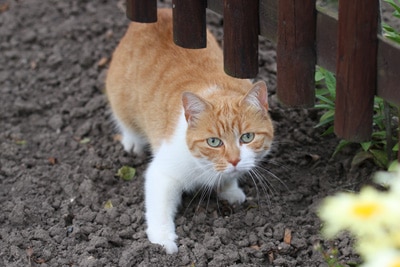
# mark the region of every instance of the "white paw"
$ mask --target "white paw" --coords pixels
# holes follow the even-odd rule
[[[123,135],[121,142],[125,151],[129,153],[133,153],[139,157],[144,157],[145,153],[144,154],[144,149],[143,145],[140,145],[139,143],[129,136]]]
[[[230,204],[234,204],[236,203],[240,204],[244,202],[246,199],[246,197],[243,191],[238,187],[234,187],[236,188],[230,188],[223,191],[219,193],[219,198],[223,200],[227,200]]]
[[[133,140],[126,135],[122,135],[121,143],[123,147],[126,152],[131,153],[134,146],[134,140]]]
[[[148,228],[146,232],[150,242],[161,245],[166,249],[167,254],[172,254],[178,252],[178,247],[175,242],[177,235],[173,232],[168,233],[160,231],[155,231],[151,229]]]

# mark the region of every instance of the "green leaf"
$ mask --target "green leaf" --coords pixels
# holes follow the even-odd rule
[[[386,139],[386,131],[377,131],[379,132],[374,132],[372,133],[372,137],[376,139]]]
[[[111,200],[107,200],[104,206],[105,209],[108,210],[113,208],[113,205]]]
[[[86,137],[82,139],[81,139],[79,143],[82,144],[86,144],[90,142],[92,140],[90,138]]]
[[[379,167],[387,169],[389,163],[388,160],[386,152],[381,150],[370,149],[370,151],[372,154],[374,158],[374,161]]]
[[[334,133],[334,126],[333,125],[331,126],[320,135],[322,136],[326,136],[330,134]]]
[[[392,151],[399,151],[399,143],[396,143],[392,149]]]
[[[341,140],[338,145],[337,145],[335,150],[332,156],[333,157],[335,157],[337,153],[339,153],[343,148],[352,143],[352,142],[345,140]]]
[[[326,71],[325,78],[326,85],[332,97],[335,98],[336,94],[336,79],[332,72]]]
[[[370,159],[374,159],[374,157],[372,153],[368,151],[360,151],[354,156],[351,163],[351,167],[355,167],[359,165],[366,160]]]
[[[26,145],[27,143],[27,141],[25,140],[17,140],[16,139],[15,144],[22,146]]]
[[[322,72],[321,74],[321,72],[317,70],[315,73],[315,81],[318,82],[324,79],[324,76]]]
[[[392,0],[386,0],[384,1],[388,3],[396,10],[394,11],[400,13],[400,6],[399,6]]]
[[[395,31],[393,27],[385,23],[382,23],[382,27],[385,31],[390,32],[395,32]]]
[[[368,151],[372,144],[372,142],[370,141],[368,142],[364,142],[360,143],[360,144],[364,151]]]
[[[388,169],[389,172],[393,172],[397,170],[398,168],[399,163],[398,160],[394,160],[389,164]]]
[[[323,102],[329,104],[334,107],[335,105],[334,101],[326,97],[321,95],[317,95],[316,98],[317,98]]]
[[[334,106],[327,104],[317,104],[313,107],[320,109],[329,109],[327,110],[331,109],[334,109]]]
[[[324,122],[330,120],[328,121],[333,121],[335,112],[335,110],[329,110],[323,114],[320,119],[320,122]]]
[[[131,181],[134,177],[136,173],[136,169],[128,166],[122,166],[118,171],[117,176],[118,176],[124,180],[127,181]]]
[[[333,115],[332,117],[325,119],[327,120],[321,121],[316,125],[313,127],[316,128],[332,123],[333,123],[334,119]]]
[[[321,89],[316,89],[316,91],[315,91],[317,96],[320,95],[325,95],[329,94],[329,90],[325,88],[319,88]]]

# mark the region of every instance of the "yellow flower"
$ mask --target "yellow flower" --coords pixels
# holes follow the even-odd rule
[[[374,254],[374,256],[368,261],[359,267],[400,267],[400,253],[398,250],[390,249],[391,250],[382,251]]]
[[[396,209],[399,210],[397,201],[393,201],[386,193],[380,192],[370,187],[367,187],[362,189],[358,195],[351,193],[341,193],[333,197],[326,198],[321,207],[319,213],[320,217],[324,222],[323,232],[326,236],[331,238],[341,230],[349,230],[358,237],[381,235],[385,227],[396,224],[400,221],[400,211],[395,212]]]

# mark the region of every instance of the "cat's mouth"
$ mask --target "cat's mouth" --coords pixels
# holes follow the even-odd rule
[[[240,175],[245,173],[249,170],[248,169],[238,165],[239,166],[233,166],[231,165],[229,166],[225,169],[223,173],[225,174]]]

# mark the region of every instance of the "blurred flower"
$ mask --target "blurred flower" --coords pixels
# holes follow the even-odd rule
[[[323,224],[322,232],[326,237],[331,238],[343,230],[347,230],[356,237],[355,247],[365,261],[363,267],[400,267],[400,170],[391,173],[383,172],[378,172],[375,180],[390,189],[386,191],[380,191],[371,187],[364,187],[358,194],[354,193],[340,193],[335,196],[327,197],[323,202],[318,212]]]
[[[396,229],[394,233],[392,228],[392,232],[385,232],[381,231],[382,235],[375,235],[373,239],[371,238],[361,238],[359,237],[355,245],[358,252],[362,255],[365,260],[372,260],[376,257],[376,253],[393,250],[393,248],[400,248],[400,229]]]
[[[394,171],[390,172],[382,172],[384,171],[377,172],[374,178],[375,182],[385,187],[389,187],[391,192],[394,197],[398,197],[399,201],[400,199],[400,168],[397,167]]]
[[[375,253],[374,257],[372,257],[369,261],[364,264],[363,264],[359,267],[400,267],[400,253],[398,250],[392,249],[391,250],[387,250],[382,252]]]
[[[341,193],[335,196],[326,198],[323,203],[319,213],[320,218],[324,221],[323,233],[328,237],[331,238],[342,230],[348,230],[360,237],[361,236],[375,234],[377,227],[383,227],[400,221],[400,216],[399,212],[395,213],[392,212],[392,207],[396,208],[397,203],[393,203],[386,193],[380,192],[370,187],[367,187],[362,189],[358,195],[353,193]]]

